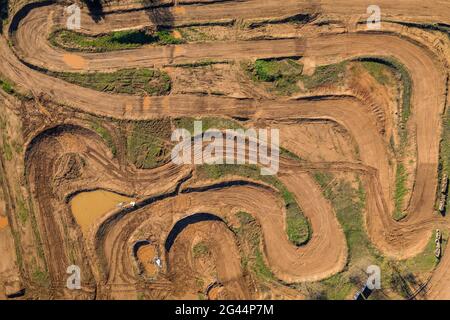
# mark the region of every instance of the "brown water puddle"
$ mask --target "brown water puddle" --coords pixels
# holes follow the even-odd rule
[[[8,226],[8,219],[5,217],[1,217],[0,215],[0,230]]]
[[[132,198],[123,196],[109,191],[101,190],[97,190],[95,191],[83,192],[74,196],[70,202],[72,212],[77,222],[80,226],[84,234],[86,233],[95,222],[105,214],[119,207],[120,203],[128,204],[134,199]]]
[[[63,57],[63,61],[69,66],[75,69],[86,69],[87,64],[85,59],[83,57],[73,54],[64,54]]]
[[[137,252],[137,256],[139,260],[142,264],[145,270],[146,275],[150,277],[152,277],[156,275],[158,270],[156,265],[154,261],[155,257],[157,257],[157,253],[156,249],[153,245],[149,244],[150,245],[145,245],[140,247]]]

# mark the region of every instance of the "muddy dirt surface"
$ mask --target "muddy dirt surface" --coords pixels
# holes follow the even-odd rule
[[[4,207],[0,213],[1,254],[7,258],[0,265],[0,278],[11,291],[25,284],[32,298],[36,287],[45,286],[50,297],[113,299],[187,299],[304,298],[302,293],[282,284],[317,283],[342,272],[349,260],[350,239],[326,190],[317,179],[317,172],[358,173],[365,191],[364,230],[371,244],[384,256],[395,261],[411,259],[424,253],[437,227],[448,233],[448,219],[436,213],[440,184],[439,162],[441,149],[442,117],[448,106],[448,56],[439,48],[448,46],[450,41],[429,31],[426,41],[400,22],[449,24],[450,8],[448,1],[432,1],[432,5],[419,1],[379,1],[385,21],[390,21],[389,31],[370,32],[357,23],[366,19],[367,0],[348,1],[336,6],[333,1],[255,1],[205,1],[201,4],[182,0],[162,8],[141,10],[133,2],[107,6],[102,19],[95,22],[83,7],[81,31],[94,36],[113,31],[162,25],[175,28],[178,40],[187,25],[218,24],[228,36],[245,28],[245,41],[237,35],[173,45],[145,45],[140,48],[95,53],[66,51],[51,44],[48,38],[53,30],[65,27],[64,7],[58,4],[27,6],[15,13],[0,40],[0,76],[15,85],[13,90],[4,85],[0,103],[24,125],[13,135],[14,123],[2,120],[2,166]],[[136,121],[168,120],[144,129],[153,134],[176,119],[192,117],[234,119],[243,127],[263,126],[280,129],[280,145],[292,154],[282,154],[276,179],[289,191],[311,228],[310,240],[298,247],[288,240],[286,194],[266,182],[240,175],[202,179],[197,176],[198,167],[163,161],[150,169],[141,169],[130,161],[129,153]],[[320,67],[351,60],[343,85],[331,84],[305,92],[303,82],[298,93],[286,96],[268,92],[242,71],[241,63],[261,59],[282,59],[289,57],[304,64],[303,75],[313,75]],[[174,82],[167,96],[117,95],[78,86],[52,76],[51,72],[106,72],[142,67],[164,69]],[[357,60],[364,58],[392,60],[402,65],[411,78],[410,115],[405,126],[401,125],[401,76],[390,74],[391,87],[379,80]],[[260,227],[260,239],[251,249],[258,255],[259,268],[246,268],[243,256],[250,248],[237,234],[236,215],[241,212],[251,215]],[[449,298],[450,278],[450,255],[445,251],[422,295],[428,299]],[[77,264],[83,268],[83,296],[76,297],[64,287],[67,265]],[[406,216],[398,222],[392,218],[398,202],[398,165],[403,160],[408,171],[406,199],[401,207]],[[43,253],[42,273],[38,264],[18,270],[18,256],[26,249]],[[288,37],[276,37],[284,23],[292,34]],[[133,252],[134,244],[143,239],[152,243]],[[286,19],[300,12],[303,16],[300,22]],[[408,144],[405,156],[399,152],[402,143]],[[401,130],[407,130],[406,141],[401,140]],[[38,249],[30,249],[26,241],[35,243]],[[261,291],[261,282],[269,289]],[[333,30],[333,22],[341,26]]]

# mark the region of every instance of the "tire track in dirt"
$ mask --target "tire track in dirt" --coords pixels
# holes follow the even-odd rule
[[[244,43],[212,43],[206,53],[204,45],[198,44],[176,46],[170,57],[171,61],[190,61],[199,58],[213,58],[236,59],[252,57],[261,58],[284,53],[277,48],[287,47],[285,55],[303,56],[315,60],[318,65],[332,63],[361,56],[371,56],[394,57],[406,66],[411,75],[414,87],[412,101],[413,121],[417,128],[418,161],[416,181],[411,199],[408,218],[400,223],[393,222],[390,215],[390,178],[385,166],[386,158],[368,147],[365,164],[373,163],[380,177],[369,182],[367,224],[372,241],[386,253],[401,257],[417,254],[425,246],[431,230],[429,221],[433,220],[433,210],[437,180],[437,168],[439,149],[440,116],[444,108],[445,78],[438,63],[427,50],[404,39],[389,34],[363,33],[325,36],[315,38],[276,40],[270,42],[269,51],[256,54],[259,46],[267,46],[269,42],[251,41]],[[150,97],[150,106],[142,107],[142,97],[113,96],[74,86],[44,75],[19,62],[13,55],[2,38],[0,54],[3,58],[0,70],[13,80],[27,87],[50,93],[51,97],[64,104],[73,105],[85,111],[122,118],[152,118],[164,115],[176,116],[182,114],[216,115],[276,118],[280,112],[285,112],[284,117],[302,117],[301,113],[313,113],[315,109],[323,108],[324,100],[285,102],[276,102],[276,108],[250,100],[188,96]],[[143,48],[134,51],[82,56],[89,70],[115,69],[126,66],[147,66],[151,63],[158,65],[164,62],[166,51],[159,48],[144,48],[148,55],[143,64],[141,60]],[[19,54],[24,61],[30,59],[25,39],[21,32],[27,30],[26,17],[15,39]],[[57,70],[64,52],[56,52],[46,58],[47,66]],[[351,113],[341,111],[341,121],[358,121],[353,108]],[[371,130],[358,129],[356,125],[352,127],[346,126],[356,139]],[[339,122],[339,111],[329,109],[321,115]],[[346,97],[333,101],[342,107],[351,105]],[[29,41],[39,46],[46,41],[37,39]],[[32,22],[28,34],[32,35]],[[320,201],[321,195],[313,199]],[[219,104],[222,110],[216,110]]]

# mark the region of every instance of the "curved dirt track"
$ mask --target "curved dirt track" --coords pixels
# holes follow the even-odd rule
[[[72,194],[77,193],[82,185],[84,190],[102,188],[126,192],[131,195],[139,193],[166,192],[175,186],[171,181],[178,181],[189,174],[189,168],[169,164],[154,170],[133,172],[121,170],[114,161],[104,156],[110,153],[99,136],[87,129],[73,125],[66,125],[48,129],[31,142],[27,152],[27,177],[34,195],[36,204],[39,208],[38,212],[40,216],[41,228],[45,230],[46,254],[51,257],[49,265],[50,273],[55,282],[60,281],[66,277],[64,267],[68,262],[63,250],[79,242],[73,240],[78,237],[82,237],[80,229],[70,243],[64,243],[60,231],[64,226],[60,223],[70,225],[74,223],[69,207],[65,204]],[[56,174],[57,162],[63,155],[79,154],[85,162],[85,166],[81,170],[79,178],[73,183],[62,182],[53,187]]]
[[[201,221],[187,226],[177,237],[169,253],[168,260],[170,280],[185,290],[189,290],[189,285],[183,285],[192,280],[192,274],[200,274],[206,270],[196,268],[195,259],[196,258],[193,254],[194,240],[205,240],[212,255],[207,259],[212,259],[217,275],[217,281],[226,289],[228,298],[233,299],[249,299],[250,296],[244,282],[239,252],[235,242],[234,235],[228,228],[225,223],[218,221]]]
[[[336,218],[330,217],[329,213],[331,209],[328,203],[324,200],[317,202],[305,201],[305,206],[310,214],[311,225],[317,231],[308,244],[299,248],[290,243],[285,233],[280,230],[285,230],[285,215],[282,203],[274,190],[264,186],[247,182],[240,183],[229,181],[229,187],[207,186],[196,191],[185,192],[156,201],[145,207],[106,224],[102,226],[101,238],[97,235],[94,241],[97,252],[104,252],[108,266],[109,273],[108,282],[117,283],[130,281],[125,272],[129,268],[115,267],[128,254],[127,243],[129,230],[133,230],[143,223],[160,235],[160,243],[165,243],[166,238],[175,223],[179,220],[195,213],[211,212],[224,218],[239,211],[245,211],[255,216],[261,225],[264,244],[264,251],[272,270],[278,278],[288,282],[307,281],[313,281],[327,277],[339,271],[344,267],[346,260],[346,250],[345,239]],[[298,188],[295,193],[302,195],[299,201],[319,197],[320,191],[306,173],[298,175],[293,183]],[[317,249],[323,254],[323,259],[317,259]],[[323,238],[321,232],[330,235]]]
[[[413,81],[412,120],[417,130],[417,145],[418,153],[416,179],[406,219],[398,223],[391,218],[393,173],[389,169],[389,155],[386,150],[386,144],[362,106],[362,102],[350,97],[339,97],[282,101],[258,101],[246,99],[188,96],[147,97],[115,96],[75,86],[45,75],[20,62],[2,38],[0,45],[0,71],[12,80],[35,93],[46,92],[52,100],[90,113],[128,119],[147,119],[165,116],[202,116],[209,115],[271,120],[294,119],[331,119],[347,128],[359,146],[362,164],[371,171],[366,174],[367,200],[367,227],[371,239],[385,254],[401,258],[412,257],[422,250],[428,241],[435,221],[434,210],[441,121],[445,103],[446,82],[440,64],[427,49],[395,35],[378,33],[353,33],[296,39],[192,44],[164,47],[145,47],[141,49],[96,54],[76,53],[68,60],[68,53],[48,46],[46,38],[59,8],[50,6],[33,10],[21,20],[13,39],[16,52],[22,60],[36,67],[62,71],[76,71],[112,70],[129,67],[160,66],[165,64],[194,62],[201,59],[236,60],[247,58],[259,58],[301,56],[315,61],[317,65],[328,64],[364,56],[393,57],[407,68]],[[111,266],[110,281],[120,282],[126,273],[126,266],[114,266],[129,252],[126,246],[130,227],[144,222],[144,214],[164,217],[196,212],[214,212],[225,203],[234,209],[236,205],[258,217],[263,230],[266,258],[277,277],[288,282],[318,280],[340,271],[346,262],[346,246],[344,237],[331,208],[307,172],[290,163],[280,169],[279,178],[293,193],[310,221],[314,233],[312,239],[305,247],[296,248],[288,242],[284,232],[283,213],[266,215],[260,214],[280,205],[271,191],[253,186],[236,186],[205,192],[182,193],[176,196],[188,200],[176,201],[176,210],[172,209],[171,198],[155,202],[135,212],[141,212],[139,219],[133,220],[134,214],[128,214],[113,224],[105,235],[103,249]],[[289,15],[295,9],[307,7],[311,14],[315,10],[333,10],[328,1],[321,1],[319,8],[315,1],[293,1],[282,5],[270,0],[261,12],[254,11],[255,0],[241,3],[225,3],[202,6],[189,6],[173,9],[174,22],[185,23],[190,21],[215,20],[214,15],[220,12],[222,18],[235,15],[240,5],[245,6],[238,14],[245,18],[257,18]],[[111,15],[100,24],[83,24],[85,30],[93,33],[139,25],[148,22],[141,14],[124,14]],[[424,9],[422,19],[437,19],[446,23],[448,8],[444,2],[437,1],[436,11],[430,12]],[[386,3],[385,9],[394,17],[400,13],[415,17],[409,10],[419,11],[409,2],[407,6]],[[30,182],[36,179],[31,172],[50,169],[38,167],[30,171]],[[363,6],[366,1],[356,1],[348,6]],[[165,177],[174,184],[182,178]],[[32,147],[45,149],[47,142]],[[350,7],[342,5],[335,13]],[[32,155],[27,161],[33,166]],[[159,169],[163,177],[166,168]],[[63,253],[55,253],[55,257],[62,257]],[[80,63],[73,64],[73,56]],[[172,225],[166,225],[166,234]],[[111,180],[122,178],[119,174]],[[222,216],[228,213],[220,209]],[[118,275],[113,271],[119,268]]]

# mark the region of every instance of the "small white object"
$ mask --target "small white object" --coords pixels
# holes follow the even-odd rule
[[[130,202],[131,207],[135,207],[136,203],[137,202],[134,201]]]
[[[156,265],[160,268],[162,267],[161,259],[160,258],[156,258],[155,261]]]

